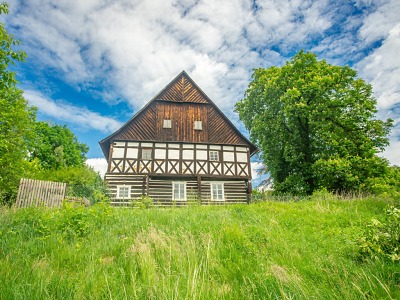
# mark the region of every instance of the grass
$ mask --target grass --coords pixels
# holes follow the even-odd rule
[[[379,218],[391,200],[371,198],[347,200],[315,200],[292,202],[265,202],[248,205],[220,206],[216,207],[192,206],[181,208],[149,209],[120,209],[99,205],[89,208],[67,206],[60,210],[36,209],[0,209],[0,299],[357,299],[400,299],[400,265],[388,260],[360,260],[357,254],[357,240],[366,224],[374,217]]]

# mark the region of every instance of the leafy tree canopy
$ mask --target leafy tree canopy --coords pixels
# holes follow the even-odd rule
[[[376,100],[372,93],[372,87],[363,80],[357,77],[356,71],[346,66],[332,66],[324,60],[318,60],[315,54],[301,51],[282,67],[259,68],[254,71],[251,81],[245,94],[245,98],[236,104],[236,110],[250,133],[252,141],[257,144],[262,151],[262,158],[268,169],[274,182],[275,191],[297,194],[309,194],[318,189],[325,188],[331,191],[347,191],[365,188],[368,179],[382,176],[388,169],[386,160],[375,155],[388,145],[387,136],[392,125],[392,120],[383,121],[375,119],[376,109]]]
[[[0,203],[4,201],[8,202],[16,192],[20,177],[24,174],[25,159],[28,151],[27,140],[32,138],[32,128],[34,125],[36,113],[35,108],[29,107],[27,101],[23,98],[22,91],[16,87],[17,82],[15,73],[9,70],[9,67],[24,60],[26,56],[24,52],[13,49],[18,45],[18,41],[5,29],[4,24],[0,23]],[[5,3],[0,3],[0,13],[8,13],[8,5]]]
[[[86,159],[86,154],[89,149],[87,145],[80,143],[75,135],[64,125],[51,125],[45,122],[36,122],[34,129],[35,137],[30,143],[31,147],[30,160],[38,159],[40,165],[45,169],[56,169],[73,166],[83,166]]]

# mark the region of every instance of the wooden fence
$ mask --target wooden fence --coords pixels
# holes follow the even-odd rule
[[[15,206],[19,208],[22,207],[39,206],[56,207],[60,207],[65,197],[67,184],[66,183],[46,181],[37,180],[29,179],[22,178],[20,182],[17,198]]]

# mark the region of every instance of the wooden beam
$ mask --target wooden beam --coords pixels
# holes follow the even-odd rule
[[[246,182],[247,188],[247,202],[249,203],[251,202],[252,194],[252,184],[251,180],[247,180]]]
[[[201,202],[201,193],[202,195],[201,186],[201,176],[197,176],[197,190],[198,190],[197,192],[199,201]]]
[[[146,196],[149,196],[149,182],[150,176],[148,175],[146,175]]]

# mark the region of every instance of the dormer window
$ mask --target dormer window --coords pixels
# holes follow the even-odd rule
[[[164,119],[163,122],[163,128],[170,128],[172,127],[172,123],[170,119]]]
[[[194,121],[194,130],[202,130],[202,121]]]

